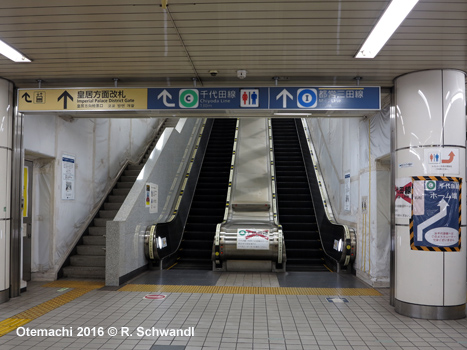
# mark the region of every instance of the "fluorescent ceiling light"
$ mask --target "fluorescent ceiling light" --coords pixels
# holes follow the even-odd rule
[[[313,114],[309,113],[274,113],[274,115],[279,116],[309,116]]]
[[[374,58],[379,52],[392,35],[417,3],[419,0],[393,0],[362,46],[354,58]]]
[[[26,57],[16,50],[4,42],[0,40],[0,54],[6,57],[15,62],[31,62],[31,60]]]

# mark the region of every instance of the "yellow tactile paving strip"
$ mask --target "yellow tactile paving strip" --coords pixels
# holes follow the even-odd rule
[[[223,294],[247,294],[270,295],[313,295],[366,296],[380,296],[383,294],[372,288],[301,288],[279,287],[259,287],[227,286],[200,286],[178,285],[159,285],[137,284],[128,284],[117,290],[119,291],[136,292],[182,293]],[[43,287],[54,288],[72,288],[72,290],[11,317],[0,322],[0,337],[65,304],[93,290],[104,287],[104,283],[91,281],[65,281],[59,280],[43,285]]]
[[[119,291],[136,292],[150,292],[173,293],[191,293],[214,294],[248,294],[271,295],[329,295],[352,296],[380,296],[383,294],[372,288],[301,288],[279,287],[252,287],[218,286],[199,286],[177,285],[159,285],[137,284],[128,284],[117,290]]]
[[[58,288],[73,288],[73,289],[52,299],[47,301],[11,317],[0,322],[0,337],[49,312],[93,290],[103,287],[104,283],[100,282],[86,281],[54,281],[43,286],[43,287]]]

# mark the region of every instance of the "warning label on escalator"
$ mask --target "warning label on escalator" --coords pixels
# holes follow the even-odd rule
[[[237,249],[260,250],[269,250],[269,230],[257,229],[237,229]]]

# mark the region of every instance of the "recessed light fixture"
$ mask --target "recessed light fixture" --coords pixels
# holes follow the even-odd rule
[[[31,60],[4,42],[0,40],[0,54],[6,57],[15,62],[31,62]]]
[[[417,4],[418,0],[393,0],[380,19],[354,58],[374,58],[407,16],[416,4]]]

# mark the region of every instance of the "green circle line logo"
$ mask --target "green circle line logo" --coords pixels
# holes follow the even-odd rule
[[[239,230],[239,232],[238,232],[240,236],[245,236],[247,232],[245,231],[247,230]]]
[[[436,183],[432,180],[428,181],[427,180],[426,186],[427,190],[434,190],[436,187]]]
[[[196,89],[181,89],[180,92],[179,100],[181,109],[182,108],[198,108],[199,98],[198,90]]]

